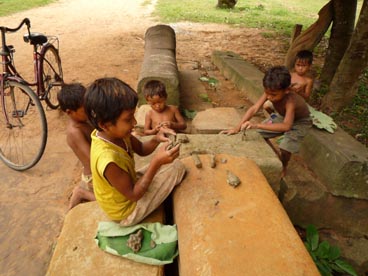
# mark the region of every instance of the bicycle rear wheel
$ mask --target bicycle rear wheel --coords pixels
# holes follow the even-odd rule
[[[59,104],[57,98],[57,94],[61,87],[63,83],[63,76],[61,64],[61,60],[57,49],[51,44],[47,44],[44,48],[41,54],[42,58],[41,57],[41,62],[42,82],[44,87],[46,104],[52,109],[58,108]]]
[[[21,171],[26,170],[36,165],[42,156],[46,146],[47,138],[47,124],[44,110],[37,96],[28,86],[13,81],[9,81],[4,84],[4,94],[2,97],[2,104],[0,112],[0,158],[6,165],[15,170]]]

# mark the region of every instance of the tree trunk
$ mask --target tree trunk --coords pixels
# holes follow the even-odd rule
[[[333,23],[331,32],[331,36],[329,40],[329,44],[326,55],[324,65],[322,70],[320,79],[321,83],[328,86],[332,80],[338,66],[349,44],[354,30],[356,10],[357,6],[357,0],[352,0],[348,1],[344,0],[333,0]]]
[[[339,112],[345,107],[349,105],[356,94],[360,76],[368,64],[368,0],[364,0],[359,18],[351,40],[351,42],[342,59],[333,78],[328,92],[324,97],[322,101],[322,110],[326,112],[334,111]]]
[[[295,59],[296,54],[301,50],[308,50],[313,51],[314,47],[318,44],[325,33],[329,27],[332,21],[333,10],[332,9],[332,1],[330,1],[318,12],[319,16],[318,20],[307,29],[303,32],[294,40],[287,53],[285,60],[285,64],[290,70],[293,67]]]
[[[235,4],[236,6],[237,0],[218,0],[218,2],[217,7],[222,8],[234,8]]]

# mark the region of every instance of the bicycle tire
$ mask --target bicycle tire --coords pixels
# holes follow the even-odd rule
[[[41,53],[41,61],[40,72],[42,75],[42,82],[45,93],[45,101],[48,107],[52,109],[57,109],[59,105],[57,98],[57,94],[61,87],[63,83],[63,74],[62,70],[61,61],[58,51],[52,44],[47,44],[49,45],[45,45]]]
[[[0,118],[0,126],[2,129],[0,132],[0,159],[9,167],[18,171],[23,171],[31,168],[36,165],[43,155],[47,141],[47,122],[43,107],[39,99],[32,89],[25,85],[14,81],[8,81],[4,83],[4,93],[1,97]],[[8,120],[5,119],[7,115]]]

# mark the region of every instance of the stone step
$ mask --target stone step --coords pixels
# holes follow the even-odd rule
[[[102,250],[96,245],[95,238],[99,221],[110,221],[100,208],[96,202],[89,202],[78,205],[67,213],[64,224],[56,246],[46,275],[50,276],[91,275],[127,275],[138,276],[145,275],[159,276],[164,274],[163,266],[156,266],[140,263],[121,257],[110,254]],[[161,206],[142,222],[158,222],[163,223],[164,219],[164,208]]]
[[[207,275],[260,275],[264,276],[291,275],[320,275],[314,263],[277,198],[270,187],[261,171],[255,163],[247,158],[223,154],[216,157],[227,162],[218,162],[215,168],[210,168],[210,155],[199,155],[202,162],[202,168],[197,168],[191,156],[181,159],[187,169],[187,175],[183,182],[174,190],[173,199],[173,216],[178,228],[179,242],[179,275],[184,276]],[[241,184],[235,188],[227,184],[227,169],[239,177]]]

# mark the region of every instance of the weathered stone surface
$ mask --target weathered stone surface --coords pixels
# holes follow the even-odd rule
[[[60,235],[47,272],[48,276],[77,275],[123,275],[134,275],[138,276],[145,275],[155,275],[153,276],[163,275],[163,266],[152,266],[136,262],[117,256],[108,253],[100,249],[96,244],[94,239],[97,232],[98,221],[109,221],[96,202],[87,202],[89,203],[79,204],[68,213],[65,219],[62,231]],[[163,208],[161,207],[150,215],[144,222],[163,222]]]
[[[145,52],[142,66],[139,77],[137,90],[140,104],[144,104],[146,102],[142,91],[145,84],[151,80],[159,80],[165,84],[167,95],[168,93],[167,104],[179,105],[179,82],[178,69],[176,61],[176,48],[175,50],[176,43],[175,32],[170,26],[164,25],[157,25],[147,29],[145,36]]]
[[[342,196],[363,199],[368,199],[368,149],[358,142],[340,128],[338,128],[333,134],[313,128],[305,138],[302,145],[300,153],[308,164],[321,179],[330,193],[337,196]]]
[[[260,135],[254,130],[248,130],[244,141],[242,138],[242,134],[231,135],[217,134],[185,134],[189,139],[189,143],[185,143],[181,145],[180,154],[180,159],[189,156],[192,152],[207,153],[213,153],[217,154],[222,153],[245,157],[254,161],[258,165],[270,184],[275,193],[278,194],[280,189],[279,185],[281,177],[282,165],[277,156]]]
[[[210,168],[210,155],[200,155],[203,165],[201,169],[196,168],[191,157],[184,158],[182,162],[186,165],[187,171],[186,179],[174,190],[173,200],[174,208],[174,220],[178,227],[179,243],[179,272],[180,276],[211,275],[260,275],[264,276],[291,275],[319,275],[318,270],[295,230],[282,206],[273,192],[262,173],[254,162],[246,158],[227,155],[218,155],[216,160],[227,159],[226,163],[218,162],[216,168]],[[230,170],[241,179],[241,184],[235,188],[226,183],[226,170]]]
[[[234,82],[238,89],[247,92],[247,96],[252,102],[256,102],[263,93],[263,84],[262,86],[263,73],[258,70],[255,66],[245,60],[239,55],[233,52],[227,51],[214,51],[212,54],[212,61],[219,69],[224,76]]]
[[[323,229],[334,229],[334,231],[350,237],[361,237],[368,236],[368,201],[343,197],[344,196],[334,196],[326,190],[326,188],[321,182],[305,173],[305,168],[298,168],[296,162],[291,162],[289,170],[293,173],[286,176],[282,185],[279,198],[293,223],[300,226],[305,227],[309,224],[313,224],[317,227]],[[365,254],[368,256],[368,247]]]
[[[220,107],[218,108],[211,108],[204,111],[198,112],[192,122],[192,128],[195,133],[210,134],[218,134],[221,130],[230,129],[234,127],[240,121],[242,117],[240,113],[234,108],[226,107]]]

